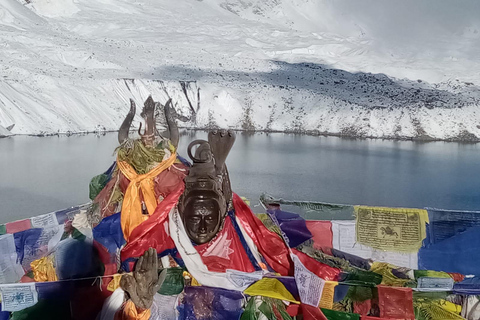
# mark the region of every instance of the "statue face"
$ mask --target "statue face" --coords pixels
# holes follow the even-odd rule
[[[218,231],[220,226],[220,215],[217,203],[213,199],[198,200],[192,200],[189,205],[185,208],[184,215],[184,225],[187,233],[190,239],[197,244],[202,244],[207,242],[214,238]]]

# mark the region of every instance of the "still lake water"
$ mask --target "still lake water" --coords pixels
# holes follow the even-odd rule
[[[413,207],[421,208],[426,206],[449,209],[480,210],[480,144],[464,144],[440,142],[421,143],[408,141],[356,140],[333,137],[317,137],[276,133],[271,134],[259,133],[254,134],[238,133],[236,142],[227,160],[229,170],[234,191],[251,199],[254,205],[262,192],[288,199],[324,201],[334,203]],[[103,136],[83,135],[52,137],[34,137],[22,136],[0,139],[0,223],[11,221],[50,212],[88,201],[88,185],[91,178],[107,169],[114,160],[113,152],[117,145],[117,133],[111,133]],[[180,139],[179,154],[186,157],[186,146],[195,139],[206,139],[206,132],[186,132]]]

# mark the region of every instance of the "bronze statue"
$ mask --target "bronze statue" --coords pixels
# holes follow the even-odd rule
[[[233,131],[219,130],[215,130],[208,133],[208,141],[202,140],[194,140],[188,147],[188,154],[193,163],[188,175],[185,179],[185,190],[179,201],[178,208],[181,217],[185,228],[190,239],[197,244],[202,244],[212,240],[221,229],[225,217],[231,205],[232,193],[227,168],[225,164],[226,158],[232,147],[235,140],[235,135]],[[192,149],[198,145],[194,155],[192,155]]]
[[[225,161],[235,141],[235,135],[233,131],[228,130],[215,130],[208,133],[208,141],[202,140],[194,140],[188,147],[187,152],[193,163],[185,180],[185,190],[180,198],[177,207],[188,236],[195,244],[203,244],[212,240],[222,228],[226,216],[232,205],[232,192],[228,172]],[[139,311],[151,308],[154,295],[158,289],[158,270],[157,253],[155,249],[150,248],[140,258],[136,264],[133,275],[127,274],[122,277],[121,286]],[[140,124],[139,132],[142,143],[147,147],[155,147],[157,130],[155,126],[155,103],[150,95],[145,104],[142,114],[145,120],[145,130],[142,135]],[[168,126],[167,133],[173,146],[177,148],[179,140],[179,133],[175,120],[180,118],[172,106],[171,99],[164,106],[165,115]],[[131,108],[119,131],[118,138],[121,145],[128,139],[128,132],[134,117],[136,109],[134,101],[130,100]],[[162,158],[155,161],[160,162]]]
[[[194,140],[188,147],[187,152],[193,163],[185,180],[185,190],[178,204],[178,208],[186,230],[190,239],[197,244],[203,244],[214,238],[223,225],[223,221],[231,205],[232,194],[228,172],[225,161],[235,141],[235,133],[230,130],[214,130],[208,133],[208,141],[202,140]],[[138,132],[143,145],[150,148],[155,147],[156,135],[162,137],[157,131],[155,124],[155,108],[157,104],[150,95],[145,102],[141,115],[145,120],[145,129],[143,134],[141,130],[141,123]],[[163,107],[168,128],[165,134],[169,136],[172,144],[176,149],[179,141],[179,131],[175,120],[180,117],[173,108],[171,99]],[[118,140],[121,145],[127,140],[129,132],[136,110],[135,102],[130,98],[131,109],[119,129]],[[195,147],[197,147],[193,155],[192,153]],[[161,162],[160,158],[155,162]]]

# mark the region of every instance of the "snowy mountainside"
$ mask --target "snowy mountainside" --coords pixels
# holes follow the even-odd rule
[[[13,134],[38,134],[117,130],[129,108],[128,98],[133,98],[139,106],[150,93],[160,103],[172,98],[179,113],[192,119],[180,126],[195,128],[226,127],[237,129],[298,132],[364,137],[415,139],[480,140],[480,115],[477,111],[480,97],[479,57],[476,53],[480,47],[478,5],[473,2],[453,6],[453,1],[440,8],[429,0],[422,4],[406,1],[403,5],[367,0],[362,7],[357,1],[296,0],[178,0],[174,2],[153,0],[32,0],[1,0],[0,10],[0,135],[13,123]],[[448,21],[447,28],[440,26],[442,21]]]
[[[479,62],[476,52],[480,51],[480,1],[444,1],[440,3],[436,0],[414,1],[343,0],[339,1],[324,0],[203,0],[211,5],[223,8],[245,19],[253,20],[277,26],[285,26],[297,33],[300,38],[304,36],[301,32],[309,32],[314,36],[308,38],[310,45],[301,48],[302,41],[295,43],[295,57],[288,57],[288,49],[284,56],[280,50],[268,53],[286,59],[298,59],[300,53],[311,62],[325,63],[352,72],[358,71],[377,73],[383,73],[400,78],[420,79],[429,81],[440,82],[462,75],[464,81],[472,81],[477,77],[468,69]]]

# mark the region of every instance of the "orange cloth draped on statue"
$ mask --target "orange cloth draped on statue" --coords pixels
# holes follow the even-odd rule
[[[140,312],[137,309],[135,305],[131,300],[127,300],[117,312],[116,312],[114,320],[149,320],[151,313],[150,309],[146,309]]]
[[[146,220],[155,210],[158,203],[155,195],[154,186],[154,178],[174,163],[176,159],[176,153],[172,153],[169,159],[163,161],[156,167],[147,173],[139,176],[134,169],[126,161],[117,161],[118,167],[125,176],[130,182],[125,193],[122,205],[121,216],[121,225],[124,236],[128,243],[132,230]],[[141,191],[145,205],[149,215],[142,214],[142,202],[140,196],[140,191]]]

